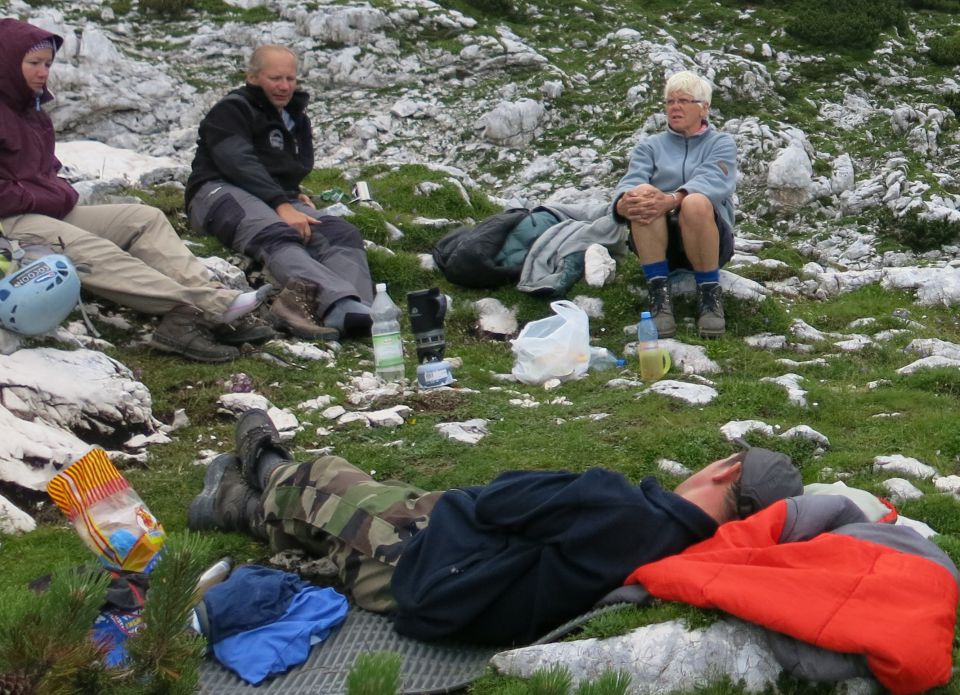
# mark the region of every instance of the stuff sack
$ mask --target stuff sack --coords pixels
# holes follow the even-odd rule
[[[554,377],[563,381],[580,378],[587,372],[590,358],[589,329],[589,318],[583,310],[570,301],[562,300],[549,304],[556,315],[528,323],[512,343],[512,349],[515,355],[515,363],[511,374],[522,383],[533,385],[541,384]]]
[[[479,288],[492,288],[515,283],[519,279],[521,267],[498,266],[494,260],[501,250],[509,234],[532,211],[522,208],[515,208],[491,216],[472,227],[461,227],[447,234],[435,244],[432,255],[439,269],[450,282],[466,287]]]

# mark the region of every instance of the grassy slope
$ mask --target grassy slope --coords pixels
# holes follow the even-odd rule
[[[362,172],[384,209],[383,217],[365,210],[357,219],[367,236],[398,251],[395,257],[372,251],[370,259],[376,280],[388,280],[399,304],[407,291],[437,285],[455,299],[447,324],[448,353],[464,359],[458,385],[478,390],[446,403],[418,397],[413,403],[417,415],[398,430],[348,429],[321,441],[313,434],[319,415],[303,416],[308,424],[294,442],[295,449],[334,444],[337,453],[382,477],[399,477],[431,489],[483,482],[506,469],[607,466],[633,477],[656,474],[668,485],[677,481],[656,472],[656,461],[664,456],[694,467],[731,451],[718,428],[731,419],[760,419],[784,429],[803,423],[828,436],[833,448],[818,458],[809,443],[750,437],[751,442],[787,450],[800,465],[806,482],[835,480],[836,471],[851,475],[846,482],[880,494],[880,478],[871,471],[874,456],[896,453],[917,457],[943,474],[955,473],[960,455],[960,436],[956,432],[960,378],[956,370],[933,370],[912,376],[897,376],[894,371],[914,359],[900,350],[912,337],[933,337],[960,343],[955,309],[914,307],[911,296],[870,287],[823,303],[773,298],[757,306],[729,300],[730,331],[725,338],[705,344],[689,326],[681,326],[679,339],[704,346],[724,370],[713,378],[721,396],[710,405],[696,408],[664,398],[605,388],[609,373],[591,376],[548,395],[564,395],[574,404],[522,409],[507,403],[514,395],[498,389],[491,373],[509,371],[512,362],[509,345],[476,337],[468,302],[489,294],[516,308],[521,322],[546,315],[546,305],[507,288],[489,293],[458,288],[419,268],[413,253],[427,251],[443,231],[413,228],[408,221],[417,215],[480,218],[492,209],[479,196],[468,209],[449,184],[428,196],[414,196],[414,183],[428,178],[443,183],[443,177],[416,166],[394,171],[377,168]],[[193,365],[140,348],[120,347],[110,353],[139,373],[153,394],[157,416],[168,421],[175,408],[186,408],[192,422],[171,444],[153,448],[147,469],[127,469],[130,481],[171,533],[184,532],[186,506],[201,484],[203,470],[191,464],[199,449],[230,449],[231,419],[216,412],[215,401],[229,375],[243,370],[277,406],[286,407],[323,393],[342,394],[337,381],[370,366],[370,348],[348,343],[333,369],[308,364],[303,370],[284,368],[250,357],[226,366]],[[572,19],[566,2],[541,8],[551,21],[513,25],[516,32],[541,42],[585,43],[555,59],[569,73],[592,74],[598,57],[586,49],[601,33],[656,17],[676,35],[687,35],[696,47],[704,25],[731,24],[730,44],[760,43],[782,19],[780,11],[765,5],[756,9],[763,22],[741,22],[731,4],[654,2],[622,11],[581,3],[587,10]],[[560,148],[599,137],[625,145],[648,113],[628,113],[616,101],[631,77],[626,62],[585,93],[569,91],[558,108],[566,115],[544,138]],[[49,514],[38,532],[0,542],[0,607],[13,611],[29,600],[24,583],[60,564],[77,564],[89,557],[70,528]],[[869,316],[879,319],[876,329],[899,327],[891,312],[906,307],[923,328],[863,352],[837,357],[833,346],[819,344],[811,355],[758,351],[745,346],[742,337],[765,331],[783,333],[793,318],[801,318],[822,330],[844,330],[849,320]],[[814,128],[806,98],[838,97],[836,82],[848,81],[866,54],[825,55],[822,74],[813,69],[781,94],[782,104],[720,104],[725,116],[761,112],[769,119],[803,124],[818,148],[835,152],[837,134]],[[593,341],[620,353],[628,340],[621,328],[636,320],[641,275],[634,259],[622,260],[615,285],[598,290],[579,285],[571,292],[603,298],[606,318],[590,321]],[[960,560],[960,516],[956,499],[936,493],[929,482],[915,481],[928,497],[903,506],[903,513],[927,522],[942,532],[939,543]],[[775,363],[777,357],[807,358],[828,355],[829,366],[805,368],[809,407],[790,405],[782,388],[758,379],[790,371]],[[432,427],[438,422],[483,417],[491,421],[491,435],[474,448],[443,440]],[[215,555],[230,554],[241,560],[266,560],[266,547],[237,534],[215,534]],[[669,607],[652,611],[636,611],[594,628],[605,634],[677,613],[704,620],[702,613]],[[615,115],[604,127],[575,113],[580,100]],[[784,241],[765,253],[799,268],[804,261]],[[492,677],[477,687],[477,692],[494,693],[520,686]],[[408,234],[401,242],[387,243],[383,218],[401,226]],[[349,184],[328,171],[316,174],[314,188]],[[508,386],[544,402],[549,397],[538,387]],[[910,15],[917,25],[943,21],[943,16]],[[866,147],[859,134],[848,134],[850,148]],[[766,222],[754,219],[751,231],[764,236]],[[600,421],[573,418],[600,412],[611,414]],[[868,382],[889,378],[889,385],[869,390]],[[808,686],[784,682],[789,691],[807,691]],[[130,337],[111,333],[119,346]],[[398,448],[384,446],[398,438],[405,443]],[[895,419],[871,416],[897,412]],[[723,683],[716,690],[736,690]]]

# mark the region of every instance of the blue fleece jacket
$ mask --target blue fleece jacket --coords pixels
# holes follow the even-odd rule
[[[735,142],[729,134],[719,132],[709,123],[705,130],[691,136],[685,136],[671,129],[641,140],[633,150],[627,172],[615,189],[612,211],[614,218],[621,223],[627,221],[616,213],[616,203],[624,193],[640,184],[649,183],[665,193],[681,189],[689,193],[700,193],[709,198],[722,218],[733,229],[735,212],[733,198],[737,176]]]
[[[432,512],[429,526],[414,536],[404,550],[393,575],[391,587],[398,605],[394,625],[399,633],[422,640],[452,638],[472,643],[526,644],[592,607],[595,602],[617,587],[638,563],[668,556],[714,534],[718,524],[696,505],[673,493],[663,490],[654,478],[646,478],[637,486],[618,473],[595,467],[583,473],[532,471],[515,471],[502,474],[489,485],[451,490],[441,496]]]

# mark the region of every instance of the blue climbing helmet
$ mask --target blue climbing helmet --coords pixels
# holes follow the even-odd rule
[[[51,253],[23,265],[18,269],[0,280],[0,327],[28,336],[41,335],[54,329],[78,304],[81,284],[76,268],[67,256]]]

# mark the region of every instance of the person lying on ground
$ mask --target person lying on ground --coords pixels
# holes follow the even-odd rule
[[[186,207],[194,231],[213,235],[227,246],[262,263],[283,290],[272,305],[270,314],[275,326],[299,337],[329,340],[370,334],[373,287],[361,234],[357,228],[340,217],[321,214],[300,187],[314,164],[312,130],[306,110],[309,95],[297,87],[298,59],[291,49],[277,45],[262,45],[254,51],[247,66],[246,83],[216,103],[200,124],[198,146],[185,192]]]
[[[448,639],[501,645],[529,643],[591,607],[640,564],[674,554],[714,534],[721,523],[749,515],[784,497],[802,494],[801,476],[786,455],[755,448],[712,462],[668,492],[651,476],[634,485],[619,473],[594,467],[584,472],[513,471],[501,474],[491,484],[431,493],[397,481],[379,482],[341,458],[327,455],[311,463],[295,463],[279,442],[278,433],[264,410],[250,410],[238,419],[236,454],[222,454],[208,466],[202,491],[191,503],[187,519],[190,529],[242,530],[269,541],[272,550],[301,549],[328,564],[332,582],[351,595],[357,606],[393,614],[397,631],[420,640]]]
[[[765,641],[785,671],[806,679],[828,682],[872,675],[892,693],[916,693],[947,684],[952,677],[960,573],[951,558],[937,545],[906,525],[870,521],[853,498],[839,494],[815,494],[781,500],[748,519],[725,525],[716,535],[673,556],[637,567],[622,587],[604,600],[621,599],[631,592],[633,601],[644,600],[644,594],[709,609],[718,609],[768,629]]]
[[[674,73],[667,81],[664,90],[667,131],[642,139],[633,150],[627,172],[616,186],[611,213],[618,222],[629,222],[632,242],[647,281],[650,310],[661,338],[674,337],[676,329],[668,274],[675,269],[693,270],[697,286],[699,312],[697,326],[700,337],[721,337],[726,330],[718,271],[733,255],[734,195],[737,175],[735,142],[730,135],[718,132],[708,121],[712,87],[707,80],[689,71]]]
[[[274,335],[269,326],[249,316],[270,290],[269,286],[253,293],[230,290],[213,281],[210,271],[188,250],[160,210],[146,205],[77,205],[79,196],[70,184],[58,175],[62,165],[55,156],[54,125],[42,105],[53,99],[47,84],[54,58],[64,39],[33,25],[13,19],[0,19],[0,225],[5,236],[22,244],[55,247],[78,267],[83,288],[98,296],[145,313],[163,316],[151,342],[154,347],[205,362],[223,362],[239,356],[236,344],[265,341]]]

